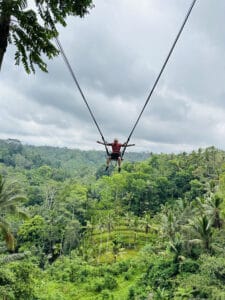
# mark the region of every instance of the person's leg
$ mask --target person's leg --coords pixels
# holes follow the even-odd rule
[[[118,162],[118,170],[120,173],[121,169],[121,157],[118,157],[117,164]]]
[[[111,162],[111,157],[108,157],[106,163],[106,169],[104,170],[108,170],[110,162]]]

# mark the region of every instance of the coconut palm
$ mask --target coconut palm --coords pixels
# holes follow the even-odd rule
[[[146,236],[149,232],[151,227],[151,215],[146,213],[144,216],[144,218],[142,220],[143,225]]]
[[[183,238],[181,234],[178,232],[177,232],[174,238],[174,240],[169,242],[169,249],[172,254],[173,252],[174,258],[174,262],[177,263],[178,263],[184,259],[184,256],[181,255],[183,250],[184,244]]]
[[[12,214],[10,215],[15,215],[23,217],[26,217],[26,214],[18,208],[18,204],[26,200],[26,199],[21,193],[16,182],[10,184],[6,184],[6,183],[2,176],[0,174],[0,229],[7,246],[9,250],[14,250],[15,244],[15,240],[13,235],[10,229],[10,226],[7,220],[7,215]]]
[[[95,227],[95,225],[92,219],[90,221],[88,220],[86,221],[86,225],[83,227],[85,230],[84,234],[87,240],[88,239],[89,241],[89,238],[92,244],[93,240],[93,235]]]
[[[109,213],[105,216],[104,223],[105,221],[105,226],[107,230],[108,233],[110,234],[112,230],[115,223],[115,216],[113,214]]]
[[[212,219],[212,226],[215,228],[221,229],[223,221],[222,223],[222,221],[220,207],[223,201],[223,199],[217,195],[213,195],[207,199],[205,205],[204,203],[204,207],[207,213]]]
[[[195,240],[190,241],[190,243],[200,243],[202,244],[204,249],[208,252],[211,252],[212,248],[212,241],[213,235],[212,222],[210,218],[208,216],[204,215],[202,216],[197,218],[192,221],[191,226],[194,231],[194,232],[198,237],[198,239],[193,239]]]
[[[125,214],[124,219],[126,227],[127,227],[127,231],[129,235],[129,241],[128,244],[130,249],[131,246],[132,241],[131,243],[132,236],[131,238],[131,232],[133,231],[133,227],[134,219],[135,218],[133,213],[132,212],[128,212],[126,213]]]
[[[65,229],[65,234],[63,244],[63,248],[64,252],[70,253],[73,248],[77,248],[75,247],[78,246],[80,238],[80,230],[81,228],[80,223],[78,220],[74,219],[69,222]]]
[[[100,218],[97,227],[100,232],[100,240],[98,255],[98,262],[100,261],[100,257],[102,253],[103,236],[103,235],[105,227],[104,219],[102,218]]]
[[[108,252],[109,243],[109,239],[110,239],[111,232],[115,224],[115,216],[111,213],[109,213],[105,216],[104,221],[105,227],[107,231],[107,241],[106,248]]]
[[[173,240],[177,231],[178,231],[179,227],[179,221],[174,214],[172,210],[167,211],[169,212],[163,213],[162,212],[161,222],[161,226],[160,226],[162,237],[167,238],[170,240]]]

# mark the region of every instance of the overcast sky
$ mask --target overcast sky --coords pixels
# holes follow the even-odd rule
[[[106,139],[110,141],[115,137],[122,141],[126,140],[143,106],[161,67],[188,10],[192,0],[94,0],[95,6],[84,19],[70,17],[67,28],[59,28],[61,42]],[[145,111],[130,141],[136,144],[135,151],[171,152],[187,151],[213,145],[225,151],[225,27],[224,20],[225,0],[198,0],[180,39],[150,102]],[[87,110],[61,57],[49,62],[49,74],[37,71],[35,75],[27,75],[22,66],[15,66],[13,59],[13,46],[7,50],[0,76],[0,119],[1,125],[0,138],[16,138],[27,144],[56,146],[74,148],[103,150],[102,146],[97,144],[96,140],[100,139],[98,132]]]

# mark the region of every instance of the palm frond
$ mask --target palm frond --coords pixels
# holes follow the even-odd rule
[[[25,196],[21,195],[15,195],[8,197],[8,195],[2,195],[2,197],[0,197],[0,207],[3,208],[1,207],[6,207],[11,205],[18,204],[20,202],[24,202],[28,199]]]
[[[30,253],[28,250],[27,252],[21,253],[11,254],[6,256],[0,257],[0,263],[1,265],[6,264],[7,264],[14,261],[21,260],[29,256],[30,254]]]
[[[1,217],[0,218],[0,229],[4,230],[8,230],[9,229],[9,225],[7,221]]]
[[[202,240],[198,239],[191,239],[193,240],[189,240],[188,243],[190,245],[202,244]]]
[[[0,227],[2,232],[3,237],[6,243],[8,249],[13,251],[15,248],[15,239],[13,235],[9,230],[7,227],[3,226],[2,227],[2,223],[0,223]]]

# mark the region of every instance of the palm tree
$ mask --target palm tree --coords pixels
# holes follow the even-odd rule
[[[140,221],[138,217],[137,216],[133,216],[135,217],[131,220],[131,228],[133,232],[134,236],[133,237],[134,248],[136,246],[137,238],[137,234],[139,229],[140,223]]]
[[[115,222],[114,219],[116,217],[112,214],[108,213],[105,218],[104,223],[105,221],[105,226],[107,230],[108,233],[110,234],[113,228]]]
[[[93,242],[93,235],[95,227],[95,225],[92,219],[89,221],[88,219],[86,222],[86,226],[82,227],[85,229],[85,237],[88,241],[89,239],[92,245]]]
[[[223,199],[217,195],[216,195],[209,197],[204,205],[204,207],[209,216],[212,218],[212,226],[215,228],[221,229],[222,225],[222,219],[220,215],[220,207],[223,201]]]
[[[115,216],[113,214],[109,213],[108,213],[105,218],[104,220],[106,231],[107,229],[107,243],[106,248],[108,252],[109,241],[112,229],[113,229],[115,222],[115,218],[114,220]]]
[[[184,243],[183,238],[179,232],[177,232],[174,238],[174,240],[169,242],[170,249],[169,247],[170,252],[174,254],[174,263],[178,263],[184,259],[184,256],[181,255],[183,250]]]
[[[76,248],[76,246],[78,246],[80,238],[80,230],[81,228],[80,223],[78,220],[74,219],[75,220],[71,220],[65,229],[65,234],[63,244],[63,250],[68,253],[70,253],[72,249]]]
[[[197,218],[191,223],[191,227],[192,227],[199,238],[200,239],[197,239],[189,241],[191,243],[199,243],[199,242],[203,245],[204,249],[208,252],[211,252],[212,248],[212,241],[213,233],[212,226],[212,222],[210,218],[207,217],[209,216],[204,215],[202,216]]]
[[[168,238],[170,240],[174,240],[175,235],[179,228],[179,221],[174,214],[172,210],[167,211],[169,212],[163,213],[162,214],[161,221],[161,225],[160,227],[162,235],[164,238]]]
[[[151,215],[149,213],[145,213],[144,217],[140,220],[140,227],[141,231],[144,231],[145,233],[145,242],[147,245],[147,240],[148,240],[150,229],[152,228]]]
[[[100,240],[98,255],[98,262],[99,264],[101,253],[102,255],[102,250],[103,238],[103,234],[105,226],[105,224],[103,218],[101,218],[100,217],[99,222],[97,227],[100,232]]]
[[[130,237],[131,235],[131,233],[133,229],[134,218],[135,218],[133,213],[131,212],[127,212],[124,217],[126,228],[127,226],[127,230],[129,234]],[[131,239],[129,236],[129,249],[131,246]]]
[[[22,217],[26,217],[26,214],[17,207],[18,203],[25,201],[26,201],[26,199],[21,193],[16,182],[10,184],[6,184],[5,180],[3,179],[1,175],[0,176],[0,229],[2,233],[4,239],[9,250],[14,250],[15,246],[15,239],[10,229],[9,223],[8,223],[6,218],[8,214],[15,215],[19,216],[18,215]]]
[[[144,216],[144,218],[142,219],[144,227],[145,234],[147,235],[149,233],[151,226],[151,215],[146,213]]]

